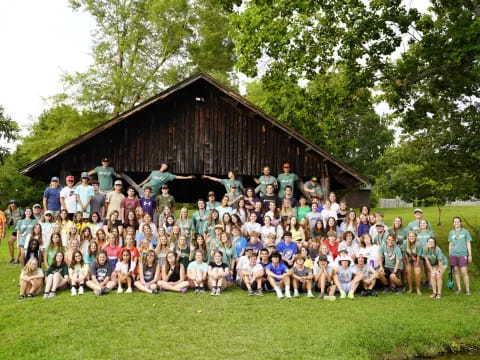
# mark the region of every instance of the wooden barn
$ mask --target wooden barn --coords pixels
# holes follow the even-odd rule
[[[62,180],[69,174],[79,176],[82,171],[90,170],[99,165],[101,157],[109,157],[116,171],[126,173],[138,184],[153,170],[158,170],[161,161],[168,161],[170,173],[181,175],[208,175],[225,178],[229,170],[235,171],[245,186],[254,185],[253,178],[260,176],[263,166],[270,165],[273,176],[279,173],[284,162],[290,162],[292,171],[305,180],[315,176],[319,178],[324,191],[336,190],[346,194],[351,206],[369,203],[368,195],[358,195],[359,186],[368,185],[368,180],[349,167],[283,124],[267,114],[244,98],[203,73],[198,73],[92,130],[43,156],[22,169],[22,173],[38,180],[47,181],[54,175],[60,176]],[[198,177],[197,179],[170,182],[171,192],[179,202],[192,202],[199,197],[205,197],[208,190],[217,190],[219,195],[224,191],[222,185]]]

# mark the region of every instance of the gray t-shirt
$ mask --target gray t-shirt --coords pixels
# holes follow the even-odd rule
[[[352,267],[348,267],[347,270],[340,266],[338,266],[336,270],[336,271],[338,278],[341,283],[349,283],[352,279],[354,275],[354,270]]]
[[[91,209],[91,213],[96,212],[102,217],[103,209],[105,202],[105,195],[100,193],[96,193],[92,199],[90,203]]]
[[[304,266],[301,270],[299,269],[295,266],[293,266],[292,269],[293,272],[296,276],[301,277],[305,277],[309,275],[312,271],[312,270]]]

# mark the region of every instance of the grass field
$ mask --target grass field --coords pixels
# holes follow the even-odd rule
[[[360,298],[330,302],[307,298],[278,300],[272,293],[262,297],[248,297],[240,290],[229,290],[219,297],[189,293],[183,295],[167,293],[149,295],[136,292],[132,294],[118,294],[96,297],[90,292],[73,298],[67,290],[52,299],[33,298],[18,302],[17,283],[20,267],[8,265],[7,243],[3,241],[0,247],[0,359],[157,359],[161,358],[182,359],[342,359],[397,358],[409,356],[435,354],[449,347],[455,348],[460,342],[479,343],[480,315],[480,288],[478,280],[472,280],[472,296],[457,295],[445,288],[442,300],[431,299],[426,289],[423,296],[390,294],[372,298]],[[442,247],[446,250],[446,235],[451,228],[451,218],[455,215],[465,216],[472,222],[480,223],[480,208],[443,208],[443,226],[433,226]],[[407,222],[413,217],[411,209],[385,209],[385,222],[389,225],[397,213]],[[424,209],[426,218],[436,223],[436,208]],[[478,247],[477,238],[472,247]]]

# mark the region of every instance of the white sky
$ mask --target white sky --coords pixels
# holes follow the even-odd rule
[[[26,130],[29,126],[40,114],[45,107],[42,99],[63,91],[60,79],[62,72],[83,71],[91,61],[90,55],[91,33],[94,27],[94,21],[90,16],[82,11],[72,11],[68,6],[67,0],[0,0],[0,104],[5,108],[6,112]],[[424,10],[428,4],[429,0],[404,0],[405,4]]]

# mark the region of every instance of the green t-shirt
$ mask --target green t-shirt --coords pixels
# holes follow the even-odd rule
[[[226,190],[226,193],[230,193],[230,187],[233,185],[237,186],[236,187],[235,195],[237,195],[237,196],[241,194],[241,189],[243,189],[243,185],[242,184],[239,180],[223,179],[222,178],[221,182],[224,186]]]
[[[161,213],[163,212],[163,211],[166,206],[170,207],[173,211],[176,206],[176,203],[174,198],[172,195],[168,194],[168,196],[163,196],[163,194],[161,194],[156,197],[157,211]]]
[[[423,249],[426,245],[427,242],[429,238],[433,237],[433,238],[435,237],[433,232],[429,231],[427,232],[418,232],[417,235],[417,241],[419,242],[419,246]]]
[[[468,256],[467,242],[471,242],[472,238],[468,230],[462,228],[458,231],[454,230],[450,231],[448,238],[448,240],[451,244],[450,252],[450,256],[455,256],[459,257]]]
[[[391,233],[395,233],[395,234],[397,238],[397,244],[401,246],[405,243],[407,236],[408,232],[406,228],[402,228],[395,231],[394,231],[392,227],[391,232]]]
[[[379,246],[385,244],[387,238],[389,234],[389,231],[384,231],[382,235],[378,234],[374,236],[373,240],[373,244],[375,244]]]
[[[402,252],[407,255],[407,256],[409,259],[413,257],[411,256],[422,256],[423,252],[423,248],[420,246],[418,240],[416,244],[410,247],[410,250],[408,250],[407,246],[407,242],[405,241],[402,245]]]
[[[322,196],[323,194],[322,188],[321,187],[318,183],[314,186],[311,181],[307,181],[305,184],[306,187],[310,190],[314,190],[315,192],[318,196]]]
[[[408,231],[412,231],[417,233],[420,231],[420,227],[419,224],[421,220],[419,221],[416,220],[412,221],[408,224],[407,229]],[[431,232],[432,230],[432,226],[431,228],[430,222],[427,221],[428,228]]]
[[[397,246],[395,244],[393,248],[388,248],[387,249],[386,244],[382,244],[379,248],[379,254],[383,256],[384,262],[384,267],[387,268],[394,269],[397,260],[401,260],[400,261],[398,268],[400,270],[404,269],[403,268],[403,264],[402,253],[401,249]]]
[[[274,183],[278,180],[273,176],[272,175],[268,176],[263,175],[258,179],[259,181],[260,185],[260,191],[262,195],[266,194],[266,186],[272,184],[270,185],[274,185]]]
[[[109,167],[105,168],[101,166],[97,166],[94,170],[94,173],[98,175],[97,176],[99,184],[99,189],[102,191],[107,191],[112,190],[113,186],[113,175],[117,172],[111,167]]]
[[[311,208],[307,206],[308,207],[297,207],[297,219],[299,223],[303,218],[305,218],[307,214],[311,211]]]
[[[144,190],[149,185],[152,189],[152,195],[154,196],[159,193],[160,187],[168,182],[173,181],[176,177],[176,176],[168,172],[161,172],[158,170],[153,170],[149,176],[150,181],[146,183],[143,187]]]
[[[207,226],[208,218],[210,214],[210,211],[206,210],[201,212],[197,211],[193,213],[192,217],[193,225],[196,234],[203,234],[208,231],[207,230]]]
[[[293,192],[295,192],[295,184],[298,180],[298,176],[297,175],[293,173],[291,173],[287,174],[289,175],[283,174],[278,175],[277,180],[277,181],[279,185],[278,197],[281,198],[285,197],[285,187],[287,186],[291,186]]]
[[[434,266],[438,265],[438,262],[441,261],[442,266],[448,266],[448,261],[446,257],[443,253],[441,249],[437,246],[434,251],[429,251],[431,250],[425,249],[424,252],[423,257],[428,259],[431,265]]]

